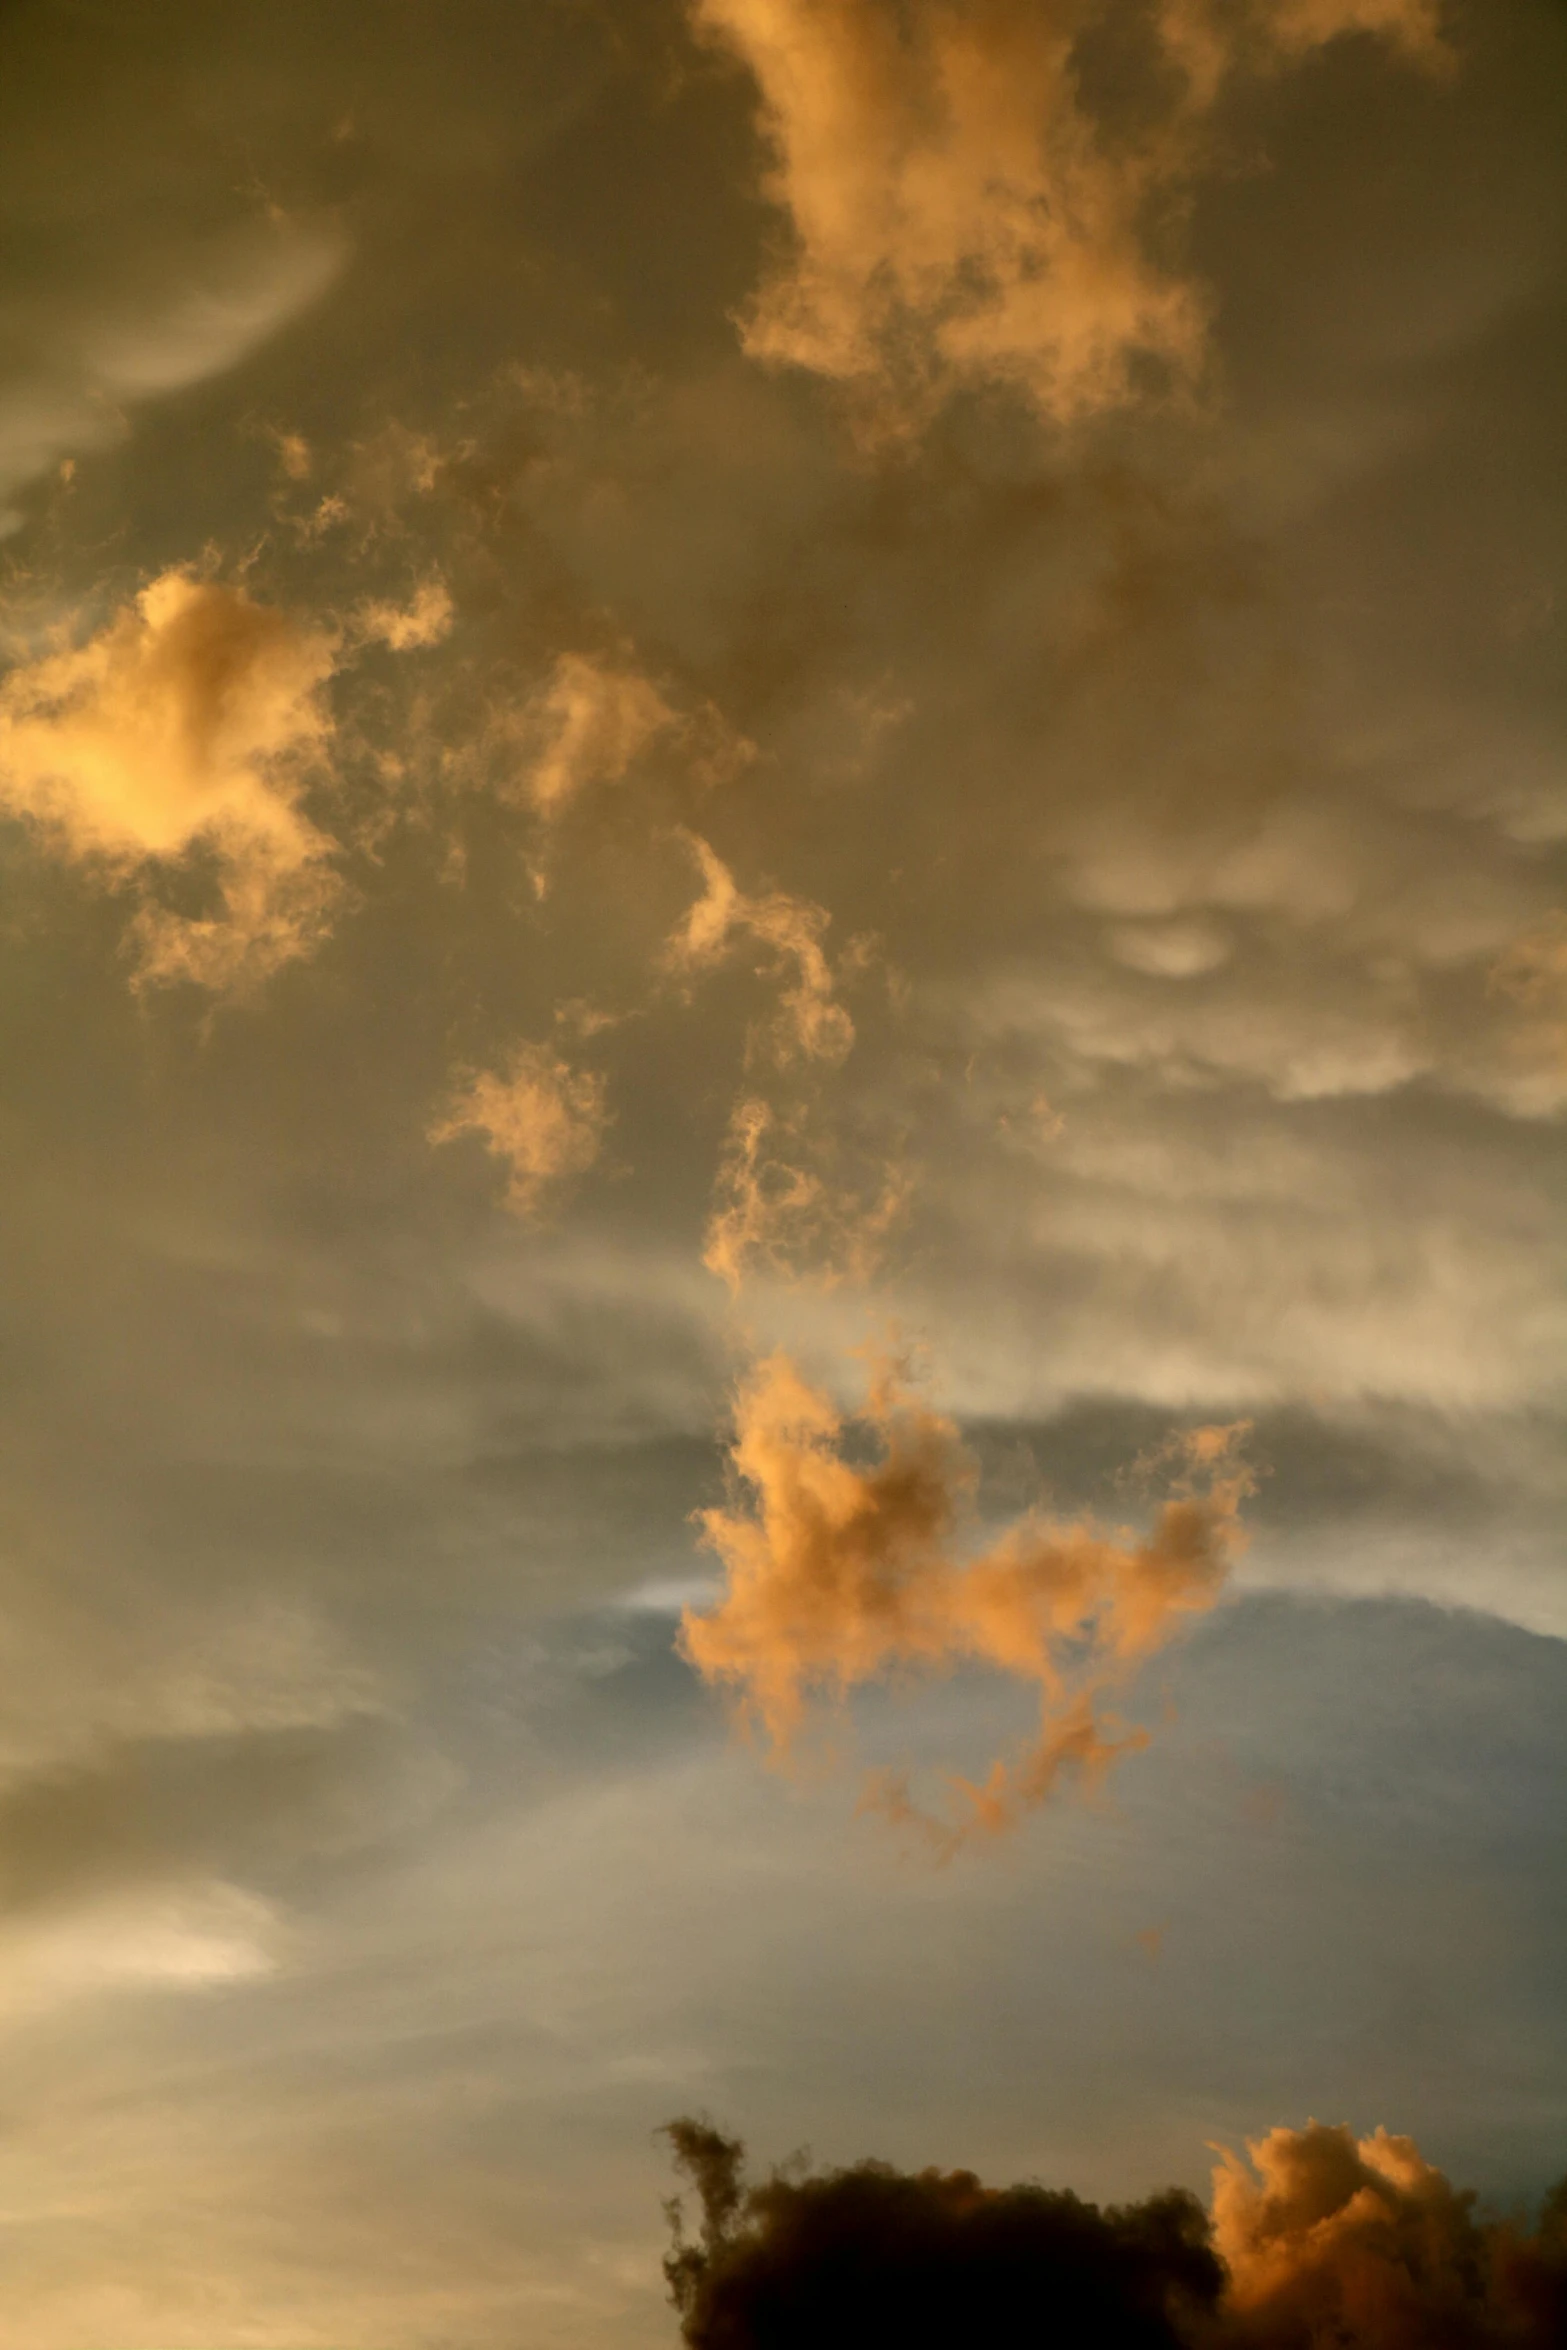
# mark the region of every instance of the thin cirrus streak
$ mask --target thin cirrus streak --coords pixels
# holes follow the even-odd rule
[[[1185,1463],[1144,1539],[1029,1513],[980,1551],[964,1556],[957,1538],[977,1477],[952,1422],[915,1400],[891,1368],[878,1369],[859,1419],[879,1450],[864,1468],[845,1457],[845,1417],[780,1351],[761,1363],[739,1390],[731,1458],[751,1502],[702,1512],[703,1540],[723,1561],[726,1587],[714,1608],[683,1613],[681,1649],[705,1679],[733,1690],[743,1716],[758,1723],[779,1763],[796,1752],[814,1697],[843,1700],[856,1688],[904,1672],[978,1663],[1032,1685],[1039,1695],[1039,1732],[1015,1762],[998,1757],[982,1784],[952,1773],[948,1815],[923,1812],[898,1778],[872,1779],[864,1807],[921,1832],[943,1858],[973,1835],[1004,1831],[1070,1776],[1092,1781],[1145,1738],[1137,1730],[1114,1734],[1102,1711],[1107,1698],[1191,1616],[1214,1605],[1244,1539],[1238,1511],[1253,1482],[1237,1454],[1246,1426],[1195,1430],[1165,1450]]]

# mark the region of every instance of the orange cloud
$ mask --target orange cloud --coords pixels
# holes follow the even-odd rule
[[[424,649],[443,641],[450,633],[454,620],[454,607],[449,590],[440,576],[433,576],[420,584],[408,605],[402,606],[389,602],[371,602],[361,607],[357,616],[360,635],[368,640],[383,642],[393,651]]]
[[[836,1000],[834,976],[821,942],[831,917],[824,909],[776,890],[758,898],[747,897],[708,843],[695,835],[685,836],[702,872],[706,886],[665,948],[665,960],[671,971],[692,974],[717,966],[738,938],[749,937],[792,973],[781,993],[778,1018],[769,1034],[775,1056],[783,1062],[798,1059],[835,1064],[845,1058],[854,1041],[854,1025],[846,1009]]]
[[[1229,2272],[1229,2303],[1241,2341],[1264,2349],[1329,2341],[1386,2350],[1424,2350],[1433,2343],[1534,2339],[1532,2332],[1495,2332],[1479,2322],[1488,2314],[1483,2234],[1472,2217],[1473,2196],[1456,2192],[1442,2173],[1423,2160],[1412,2140],[1380,2130],[1357,2141],[1346,2128],[1310,2123],[1302,2131],[1279,2126],[1247,2146],[1249,2165],[1227,2151],[1213,2177],[1213,2241]]]
[[[879,427],[912,421],[962,385],[1008,385],[1049,419],[1065,422],[1127,401],[1152,370],[1167,383],[1192,380],[1202,363],[1208,303],[1199,288],[1154,257],[1150,215],[1188,179],[1200,152],[1193,132],[1241,56],[1286,58],[1350,30],[1371,30],[1420,55],[1437,45],[1435,0],[1258,0],[1249,27],[1199,0],[1168,0],[1157,16],[1152,88],[1162,58],[1177,65],[1162,107],[1139,131],[1110,133],[1084,98],[1076,45],[1100,12],[1084,0],[692,0],[696,27],[736,52],[755,76],[771,163],[764,187],[792,224],[793,250],[756,293],[740,320],[745,348],[760,360],[806,367],[859,393]]]
[[[646,677],[596,657],[568,652],[557,657],[548,681],[526,706],[522,729],[530,747],[525,789],[534,807],[544,816],[556,816],[591,782],[620,782],[650,740],[676,723],[675,713]]]
[[[429,1140],[440,1145],[472,1132],[483,1136],[491,1153],[507,1162],[507,1204],[518,1216],[536,1218],[553,1188],[590,1168],[599,1155],[608,1119],[601,1075],[575,1070],[546,1046],[524,1042],[514,1052],[506,1074],[476,1073],[460,1090],[445,1117],[430,1129]]]
[[[1099,1702],[1188,1617],[1213,1605],[1242,1541],[1237,1511],[1252,1482],[1233,1457],[1242,1429],[1199,1431],[1185,1445],[1190,1467],[1141,1542],[1085,1523],[1059,1524],[1030,1513],[984,1550],[961,1556],[957,1539],[977,1478],[952,1422],[919,1404],[888,1369],[877,1372],[859,1422],[879,1451],[864,1468],[846,1457],[844,1415],[779,1352],[760,1365],[738,1394],[732,1458],[750,1503],[702,1512],[703,1541],[723,1560],[726,1587],[715,1608],[683,1615],[682,1650],[708,1680],[730,1686],[782,1760],[795,1748],[814,1695],[842,1701],[855,1687],[905,1671],[981,1663],[1033,1685],[1040,1701],[1039,1734],[1015,1764],[998,1760],[983,1785],[953,1777],[956,1821],[929,1820],[897,1780],[875,1782],[866,1802],[899,1822],[922,1825],[945,1851],[974,1830],[1000,1830],[1050,1794],[1064,1775],[1097,1777],[1142,1735],[1108,1736]]]
[[[155,580],[89,642],[18,668],[0,685],[0,803],[30,820],[61,855],[94,866],[113,882],[200,854],[212,862],[221,911],[210,919],[188,920],[149,902],[133,926],[143,981],[186,977],[217,988],[256,978],[315,945],[339,888],[326,862],[334,845],[300,812],[303,782],[321,763],[333,728],[320,691],[338,663],[338,641],[329,630],[307,628],[238,590],[173,569]]]
[[[910,1186],[905,1172],[895,1165],[884,1170],[873,1198],[836,1184],[809,1162],[811,1150],[802,1115],[783,1116],[763,1100],[743,1098],[732,1113],[715,1191],[715,1204],[704,1235],[703,1264],[737,1294],[747,1274],[757,1269],[789,1282],[809,1275],[826,1288],[868,1281],[876,1271],[887,1237],[906,1207]]]

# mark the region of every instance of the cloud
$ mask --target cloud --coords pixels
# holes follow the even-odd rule
[[[1237,1512],[1252,1482],[1234,1456],[1243,1428],[1197,1430],[1178,1443],[1187,1467],[1144,1540],[1028,1514],[984,1548],[963,1556],[958,1539],[977,1476],[951,1422],[916,1402],[887,1367],[877,1371],[858,1421],[877,1452],[865,1467],[848,1457],[844,1415],[776,1352],[740,1388],[731,1459],[752,1500],[700,1513],[704,1541],[723,1561],[726,1587],[712,1610],[683,1612],[680,1639],[684,1654],[709,1681],[730,1686],[783,1760],[796,1748],[814,1694],[842,1701],[857,1686],[905,1673],[979,1663],[1037,1688],[1040,1729],[1015,1763],[998,1757],[983,1783],[950,1776],[951,1817],[924,1814],[897,1778],[873,1780],[865,1805],[926,1834],[943,1854],[973,1833],[1002,1831],[1067,1777],[1098,1778],[1120,1754],[1146,1742],[1136,1730],[1113,1736],[1102,1702],[1190,1616],[1214,1605],[1242,1541]]]
[[[359,630],[364,638],[386,644],[393,651],[426,649],[444,640],[450,633],[454,619],[453,601],[445,582],[435,575],[421,583],[406,607],[387,601],[366,603],[357,615]]]
[[[735,51],[755,76],[771,160],[764,191],[789,217],[793,246],[741,314],[742,342],[754,358],[807,368],[852,390],[878,426],[914,422],[960,386],[1010,386],[1046,418],[1063,423],[1129,401],[1153,381],[1190,385],[1203,365],[1209,303],[1201,288],[1159,257],[1159,218],[1202,160],[1198,124],[1238,65],[1286,61],[1349,31],[1372,31],[1423,59],[1439,48],[1432,0],[1266,0],[1246,24],[1197,0],[1165,0],[1147,62],[1163,101],[1137,126],[1110,126],[1085,98],[1079,44],[1101,13],[1080,0],[914,0],[692,0],[697,29]]]
[[[785,1063],[800,1060],[837,1064],[852,1048],[855,1032],[850,1014],[836,999],[834,975],[821,942],[831,916],[822,908],[778,890],[753,899],[740,891],[732,873],[704,839],[688,834],[686,840],[702,871],[705,887],[668,943],[664,959],[674,973],[693,974],[717,967],[737,938],[748,937],[793,973],[781,991],[778,1016],[767,1035],[775,1058]]]
[[[775,2350],[803,2340],[833,2350],[888,2339],[922,2350],[961,2341],[1000,2342],[1032,2336],[1144,2350],[1416,2350],[1554,2350],[1567,2317],[1567,2182],[1547,2199],[1537,2228],[1474,2219],[1472,2195],[1457,2193],[1408,2140],[1380,2131],[1358,2143],[1342,2128],[1275,2129],[1251,2148],[1263,2183],[1229,2160],[1216,2174],[1212,2219],[1181,2189],[1110,2209],[1031,2183],[994,2190],[966,2171],[907,2173],[877,2160],[816,2172],[788,2164],[758,2185],[746,2180],[743,2145],[703,2121],[684,2117],[666,2126],[677,2167],[698,2191],[699,2233],[688,2236],[680,2197],[666,2205],[673,2237],[664,2272],[689,2350]]]
[[[1345,35],[1362,34],[1381,38],[1427,65],[1441,64],[1450,55],[1442,35],[1442,0],[1264,0],[1263,19],[1267,35],[1281,50],[1305,52]]]
[[[1477,2350],[1558,2342],[1567,2313],[1567,2196],[1547,2216],[1539,2237],[1475,2220],[1472,2195],[1455,2191],[1445,2176],[1422,2158],[1413,2141],[1381,2129],[1357,2141],[1347,2128],[1313,2123],[1300,2130],[1278,2127],[1248,2145],[1250,2167],[1228,2153],[1214,2174],[1214,2244],[1227,2266],[1234,2337],[1257,2350],[1304,2350],[1328,2340],[1352,2350]]]
[[[10,383],[0,386],[0,502],[70,454],[114,444],[127,431],[121,404],[168,394],[227,371],[319,298],[340,273],[348,257],[348,244],[336,227],[276,220],[247,227],[181,255],[162,293],[146,288],[139,301],[101,287],[51,299],[11,319],[23,362]],[[22,515],[0,503],[0,536],[20,526]]]
[[[737,1294],[746,1276],[756,1269],[790,1282],[809,1276],[825,1288],[867,1282],[877,1271],[889,1234],[907,1207],[911,1186],[907,1173],[895,1164],[876,1170],[871,1186],[857,1190],[835,1183],[828,1173],[808,1162],[824,1150],[811,1138],[803,1112],[781,1113],[759,1097],[738,1101],[731,1118],[715,1189],[715,1203],[704,1234],[703,1264]]]
[[[113,1895],[69,1915],[45,1915],[9,1932],[0,1946],[0,2025],[79,1999],[132,1990],[186,1991],[251,1980],[276,1971],[282,1934],[276,1912],[264,1898],[221,1880],[195,1880]]]
[[[430,1129],[430,1140],[438,1145],[472,1132],[485,1136],[489,1150],[508,1164],[507,1205],[521,1217],[538,1217],[552,1188],[592,1167],[599,1154],[608,1120],[602,1075],[576,1070],[546,1046],[525,1041],[514,1050],[507,1073],[475,1073],[458,1092],[446,1116]]]
[[[323,933],[339,886],[327,863],[333,844],[303,815],[297,802],[306,778],[324,757],[333,728],[320,691],[338,664],[338,639],[223,584],[175,568],[160,575],[88,642],[18,667],[0,685],[0,804],[31,822],[55,851],[117,883],[205,854],[213,869],[220,912],[201,919],[176,914],[149,900],[132,927],[143,981],[187,978],[218,989],[259,978],[313,947]]]
[[[557,657],[548,683],[528,702],[523,725],[534,746],[526,773],[526,792],[534,807],[547,818],[559,814],[590,782],[621,782],[647,744],[676,722],[675,714],[656,688],[634,669],[615,666],[599,657],[566,652]]]
[[[1512,943],[1491,968],[1492,989],[1521,1007],[1523,1018],[1512,1040],[1520,1054],[1540,1075],[1538,1106],[1551,1110],[1561,1107],[1559,1093],[1550,1080],[1567,1074],[1567,916],[1557,912]]]

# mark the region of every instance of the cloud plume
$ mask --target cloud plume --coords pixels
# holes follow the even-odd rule
[[[603,1076],[575,1069],[547,1046],[525,1041],[515,1049],[505,1072],[478,1072],[460,1086],[445,1116],[430,1128],[429,1140],[439,1145],[473,1133],[483,1137],[490,1152],[507,1164],[507,1205],[522,1218],[537,1218],[552,1191],[569,1178],[587,1171],[598,1157],[608,1120]]]
[[[199,918],[174,913],[148,894],[132,932],[143,981],[185,978],[217,989],[259,978],[312,947],[322,934],[339,885],[327,862],[332,846],[297,804],[306,779],[326,753],[333,726],[320,691],[338,664],[337,639],[219,583],[173,569],[159,576],[89,641],[16,668],[0,686],[0,803],[31,822],[58,854],[94,869],[111,882],[138,881],[204,855],[210,862],[219,911]]]
[[[997,1758],[983,1783],[952,1775],[948,1816],[921,1812],[901,1779],[873,1780],[866,1805],[927,1834],[943,1855],[973,1833],[1000,1831],[1051,1794],[1064,1777],[1097,1778],[1144,1734],[1115,1731],[1102,1710],[1111,1695],[1189,1616],[1213,1605],[1243,1538],[1237,1514],[1252,1481],[1235,1456],[1242,1429],[1202,1429],[1179,1441],[1186,1467],[1144,1539],[1029,1513],[985,1547],[966,1554],[959,1539],[977,1475],[951,1421],[923,1406],[887,1367],[877,1371],[858,1421],[876,1452],[864,1467],[849,1456],[844,1415],[779,1352],[761,1364],[738,1393],[732,1463],[750,1498],[702,1513],[703,1540],[723,1562],[726,1587],[713,1609],[683,1615],[682,1650],[707,1680],[730,1688],[782,1760],[797,1746],[814,1695],[843,1701],[856,1687],[894,1675],[977,1663],[1030,1684],[1039,1694],[1039,1730],[1015,1761]]]
[[[1122,404],[1153,380],[1190,384],[1203,363],[1208,304],[1203,291],[1160,254],[1159,213],[1189,180],[1202,152],[1196,129],[1238,63],[1283,62],[1348,31],[1373,31],[1416,55],[1430,56],[1438,40],[1431,0],[1265,0],[1243,12],[1172,0],[1155,13],[1149,65],[1164,102],[1133,128],[1104,123],[1085,95],[1079,45],[1105,12],[1075,0],[693,0],[696,27],[743,59],[757,82],[770,161],[764,191],[789,219],[793,248],[756,292],[741,318],[744,346],[757,359],[807,368],[848,388],[875,425],[916,422],[954,388],[1007,385],[1058,423]]]
[[[664,2272],[689,2350],[785,2350],[804,2341],[828,2350],[891,2339],[913,2350],[1029,2338],[1093,2343],[1107,2350],[1417,2350],[1556,2350],[1567,2322],[1567,2181],[1547,2198],[1536,2227],[1476,2219],[1472,2194],[1457,2192],[1409,2141],[1381,2130],[1358,2144],[1346,2128],[1277,2128],[1250,2148],[1259,2177],[1229,2158],[1216,2174],[1212,2218],[1181,2189],[1110,2209],[1031,2183],[993,2190],[967,2171],[906,2173],[875,2160],[813,2174],[789,2165],[757,2185],[746,2180],[743,2145],[703,2121],[683,2117],[667,2126],[676,2164],[698,2192],[699,2232],[688,2235],[679,2197],[666,2206],[673,2237]]]

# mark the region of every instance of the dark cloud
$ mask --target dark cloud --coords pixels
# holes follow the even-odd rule
[[[907,2173],[878,2161],[817,2173],[789,2164],[758,2185],[745,2181],[742,2144],[689,2117],[667,2125],[676,2163],[698,2190],[700,2234],[688,2237],[678,2197],[669,2206],[675,2240],[664,2269],[691,2350],[848,2350],[881,2339],[939,2350],[955,2342],[1029,2340],[1121,2350],[1447,2350],[1556,2350],[1567,2327],[1567,2180],[1546,2198],[1536,2226],[1475,2217],[1473,2195],[1456,2193],[1408,2141],[1380,2131],[1357,2144],[1345,2128],[1277,2129],[1250,2149],[1263,2183],[1229,2157],[1216,2175],[1213,2219],[1182,2190],[1107,2209],[1034,2184],[988,2189],[969,2171]]]
[[[1106,2212],[1067,2193],[1026,2186],[990,2191],[969,2172],[907,2174],[874,2162],[813,2177],[778,2176],[751,2188],[742,2181],[742,2146],[698,2122],[683,2119],[668,2126],[677,2162],[696,2183],[702,2206],[701,2238],[685,2241],[675,2207],[676,2243],[664,2266],[691,2350],[791,2350],[806,2343],[837,2350],[885,2339],[919,2350],[962,2341],[1001,2342],[1033,2329],[1041,2339],[1091,2342],[1108,2350],[1172,2350],[1189,2336],[1180,2322],[1214,2307],[1222,2277],[1195,2200],[1179,2192]]]

